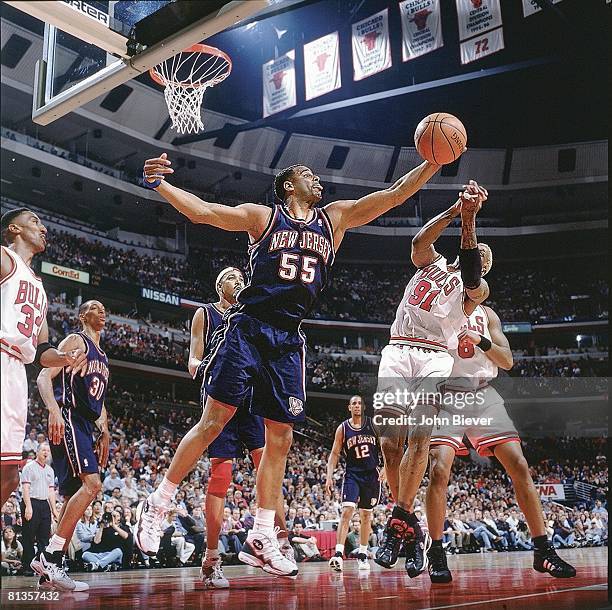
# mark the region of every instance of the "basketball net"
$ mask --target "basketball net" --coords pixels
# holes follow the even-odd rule
[[[151,78],[160,85],[164,87],[164,95],[172,124],[172,128],[182,134],[198,133],[204,130],[204,124],[202,120],[202,109],[204,93],[208,87],[212,87],[221,82],[231,74],[232,64],[231,58],[225,53],[217,48],[202,44],[195,44],[184,51],[164,61],[149,70]]]

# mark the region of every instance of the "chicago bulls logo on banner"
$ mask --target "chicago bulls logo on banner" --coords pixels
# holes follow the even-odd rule
[[[341,79],[339,57],[339,43],[338,32],[334,32],[304,45],[305,92],[305,99],[309,100],[337,89],[341,87]]]
[[[389,68],[392,64],[389,38],[388,17],[388,8],[382,11],[354,24],[352,28],[352,42],[354,73],[354,80],[358,81]]]
[[[263,75],[263,116],[265,117],[296,105],[295,66],[295,51],[292,50],[285,54],[262,65]]]
[[[402,55],[403,61],[407,61],[440,48],[443,44],[439,0],[405,0],[399,4],[402,26]]]
[[[460,39],[462,41],[477,36],[501,26],[502,22],[500,4],[500,0],[456,0]]]

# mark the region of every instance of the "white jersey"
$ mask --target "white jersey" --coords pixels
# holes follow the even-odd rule
[[[1,282],[1,323],[0,344],[1,350],[21,360],[25,365],[34,361],[38,340],[38,335],[47,313],[47,299],[42,280],[36,276],[30,267],[12,250],[2,246],[2,251],[12,260],[12,268],[8,275]]]
[[[405,344],[439,351],[454,348],[458,345],[457,334],[467,319],[463,310],[464,287],[459,271],[448,271],[446,258],[440,255],[432,264],[418,270],[408,283],[391,328],[391,344]]]
[[[487,357],[485,352],[467,341],[460,341],[457,349],[449,350],[454,360],[452,373],[446,388],[450,389],[473,390],[486,385],[492,379],[498,376],[498,367]],[[483,305],[478,305],[475,310],[469,317],[464,327],[491,340],[489,328],[489,318]]]

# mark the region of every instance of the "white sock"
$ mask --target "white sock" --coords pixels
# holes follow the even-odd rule
[[[335,551],[338,552],[343,553],[344,551],[344,545],[342,544],[336,544]]]
[[[155,492],[153,492],[153,496],[155,496],[156,503],[164,505],[169,505],[179,484],[173,483],[165,477],[164,478]]]
[[[53,553],[57,551],[62,551],[64,547],[66,540],[62,538],[56,534],[54,534],[45,550],[50,553]]]
[[[255,517],[253,531],[259,531],[269,533],[273,533],[275,510],[270,509],[258,508]]]
[[[367,556],[367,545],[361,545],[360,544],[358,553],[361,554],[366,554]]]
[[[205,552],[205,555],[203,563],[211,563],[215,561],[219,558],[219,550],[217,549],[213,549],[207,548]]]

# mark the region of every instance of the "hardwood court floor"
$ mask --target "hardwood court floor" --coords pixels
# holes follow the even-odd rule
[[[345,561],[345,571],[340,574],[330,572],[326,563],[302,564],[296,581],[271,577],[258,570],[244,566],[225,567],[225,573],[232,585],[230,590],[203,590],[196,568],[180,569],[138,570],[113,573],[79,574],[74,576],[89,583],[91,588],[87,593],[61,593],[56,601],[10,601],[8,596],[35,592],[34,579],[19,577],[2,578],[1,608],[113,609],[135,608],[144,609],[194,608],[221,610],[270,608],[276,610],[320,609],[435,610],[456,608],[517,610],[526,608],[558,610],[602,608],[607,605],[607,547],[561,551],[560,555],[577,567],[578,573],[575,579],[561,580],[532,571],[530,552],[479,554],[449,557],[449,566],[453,572],[454,581],[447,585],[432,585],[426,573],[413,581],[404,573],[403,558],[393,570],[385,570],[373,564],[370,573],[358,573],[356,561]]]

